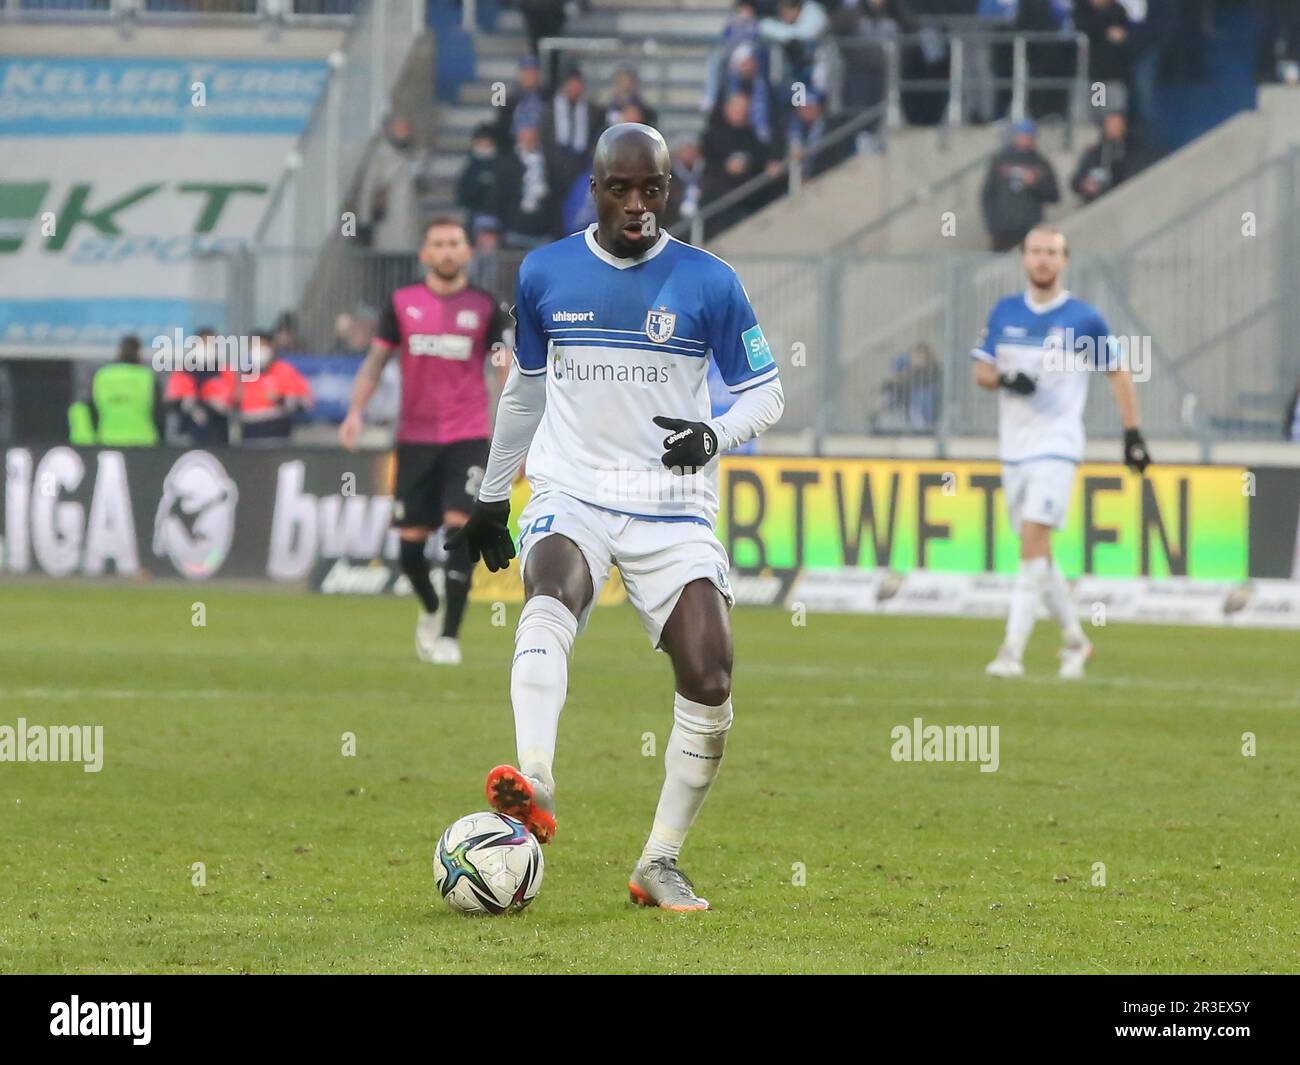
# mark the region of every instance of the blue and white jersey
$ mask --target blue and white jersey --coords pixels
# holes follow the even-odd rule
[[[620,260],[597,245],[594,226],[530,253],[522,263],[517,281],[515,358],[521,374],[547,376],[545,410],[529,452],[526,471],[534,490],[555,489],[600,507],[643,517],[715,523],[718,507],[718,463],[712,462],[700,473],[680,477],[662,467],[663,441],[669,433],[652,422],[655,415],[704,422],[711,417],[707,360],[712,357],[728,389],[736,394],[777,378],[778,368],[736,271],[717,257],[664,234],[640,257]]]
[[[999,453],[1004,464],[1040,458],[1059,458],[1077,462],[1082,458],[1085,438],[1083,420],[1091,371],[1118,366],[1118,348],[1101,314],[1092,306],[1064,292],[1047,304],[1035,305],[1026,292],[1001,299],[991,311],[984,334],[971,356],[995,365],[1000,373],[1024,372],[1038,383],[1036,391],[1027,397],[999,388]]]

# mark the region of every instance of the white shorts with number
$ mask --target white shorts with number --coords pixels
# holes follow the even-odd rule
[[[1019,534],[1022,524],[1027,521],[1053,528],[1060,528],[1065,520],[1072,494],[1077,464],[1066,460],[1054,459],[1032,459],[1021,463],[1003,465],[1002,474],[1003,489],[1013,529]]]
[[[728,580],[729,559],[710,527],[694,520],[659,520],[640,518],[597,507],[560,492],[544,489],[531,497],[520,517],[519,558],[522,573],[531,550],[548,535],[561,534],[576,544],[587,562],[593,586],[592,600],[579,618],[579,631],[585,628],[591,610],[608,577],[611,566],[617,564],[630,601],[635,608],[654,647],[658,648],[663,628],[686,585],[699,578],[708,579],[723,594],[729,608],[735,602]]]

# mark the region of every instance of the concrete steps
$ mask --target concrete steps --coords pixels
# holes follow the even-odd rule
[[[630,63],[639,70],[647,101],[658,110],[661,129],[670,140],[683,133],[698,133],[704,121],[699,106],[705,85],[707,56],[727,17],[729,6],[716,0],[602,0],[599,9],[583,13],[568,21],[565,35],[577,38],[617,38],[616,46],[605,52],[590,53],[575,50],[564,57],[579,62],[596,101],[601,103],[617,69]],[[496,109],[490,104],[495,84],[513,85],[520,58],[528,52],[523,22],[517,12],[503,10],[493,33],[475,33],[475,80],[461,86],[455,105],[439,107],[428,166],[431,194],[429,209],[453,209],[455,182],[463,166],[473,129],[481,123],[495,121]],[[657,43],[680,34],[709,38],[688,44]]]

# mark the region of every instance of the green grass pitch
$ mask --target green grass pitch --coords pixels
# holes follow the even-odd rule
[[[1054,679],[1055,634],[1039,625],[1023,682],[997,682],[981,675],[1001,636],[997,622],[810,615],[800,628],[781,610],[736,610],[735,721],[726,762],[682,859],[715,912],[685,917],[633,908],[624,886],[657,802],[673,687],[666,658],[651,653],[630,607],[600,609],[576,648],[557,761],[560,829],[537,901],[515,918],[464,919],[435,897],[430,858],[439,832],[457,816],[482,808],[485,770],[514,756],[507,678],[515,618],[494,629],[483,606],[471,609],[460,670],[424,666],[414,659],[412,604],[212,587],[0,584],[0,724],[103,724],[106,764],[97,775],[70,764],[0,764],[0,972],[1271,972],[1300,970],[1300,658],[1296,633],[1113,626],[1092,631],[1099,652],[1083,685]],[[919,716],[928,724],[999,725],[1001,767],[892,761],[890,730]],[[207,626],[192,626],[192,603],[203,601]],[[356,734],[356,756],[342,756],[344,732]],[[1242,755],[1244,732],[1256,736],[1256,755]],[[206,885],[193,885],[194,862],[205,864]],[[1094,885],[1094,863],[1105,863],[1105,886]]]

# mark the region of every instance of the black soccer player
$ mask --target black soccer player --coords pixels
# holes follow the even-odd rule
[[[707,909],[677,864],[680,849],[718,770],[732,719],[729,561],[713,530],[718,508],[718,454],[752,439],[777,421],[784,405],[777,366],[738,276],[723,260],[669,237],[658,227],[669,193],[670,157],[659,131],[635,122],[606,130],[597,144],[591,187],[599,220],[588,229],[528,254],[517,285],[515,359],[498,410],[488,470],[462,538],[492,571],[504,567],[516,552],[508,526],[510,481],[525,453],[532,496],[519,518],[521,562],[526,601],[519,620],[510,680],[519,766],[498,766],[488,775],[488,797],[497,810],[523,820],[543,842],[556,832],[553,763],[560,712],[565,702],[569,653],[614,563],[653,645],[669,654],[675,677],[674,722],[665,751],[665,779],[649,838],[629,880],[630,895],[639,904],[677,910]],[[706,376],[710,357],[738,399],[726,414],[711,420]]]

